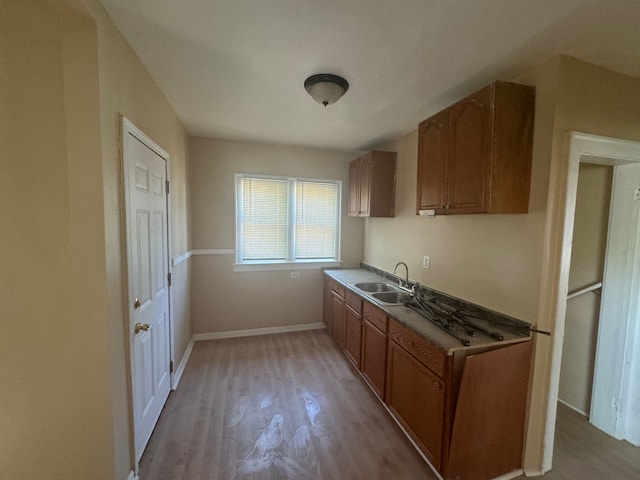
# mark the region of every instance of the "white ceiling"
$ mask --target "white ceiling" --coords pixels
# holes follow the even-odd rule
[[[101,0],[115,22],[166,95],[191,135],[259,141],[346,150],[367,150],[412,131],[423,118],[496,79],[506,79],[557,53],[563,53],[640,78],[640,0],[171,0]],[[304,78],[317,73],[341,74],[351,83],[348,93],[335,104],[324,108],[309,97],[303,87]]]

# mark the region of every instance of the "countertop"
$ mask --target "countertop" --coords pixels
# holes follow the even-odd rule
[[[499,341],[487,336],[479,334],[474,337],[469,337],[470,346],[461,346],[461,342],[407,306],[386,304],[378,301],[373,297],[355,287],[355,283],[368,282],[377,282],[394,283],[393,281],[375,272],[361,268],[352,269],[327,269],[323,272],[336,281],[377,306],[405,326],[442,349],[449,355],[453,355],[456,351],[465,350],[467,354],[472,354],[474,350],[481,350],[490,349],[530,340],[532,335],[520,335],[495,323],[492,323],[493,328],[503,335],[504,339]],[[527,322],[518,321],[524,324]]]

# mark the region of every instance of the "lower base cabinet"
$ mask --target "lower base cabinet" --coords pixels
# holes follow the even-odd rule
[[[352,309],[348,304],[346,307],[345,326],[345,341],[344,352],[354,365],[356,368],[360,369],[361,365],[361,349],[362,327],[362,322],[360,313]]]
[[[444,382],[393,341],[389,341],[387,372],[386,402],[389,408],[396,416],[418,444],[436,469],[441,470],[445,393]]]
[[[390,411],[445,480],[488,480],[521,468],[527,398],[532,352],[532,341],[474,351],[461,349],[449,354],[427,339],[418,335],[365,298],[362,302],[342,285],[326,276],[325,280],[324,317],[328,329],[347,356],[359,369],[369,386],[386,404]]]
[[[362,323],[363,328],[361,372],[375,393],[382,399],[384,399],[385,391],[386,366],[387,352],[387,335],[370,323],[365,319]]]
[[[332,291],[330,282],[325,281],[323,303],[323,321],[325,324],[328,332],[332,335],[333,326],[332,313],[333,315],[332,306]]]
[[[346,326],[346,310],[344,298],[334,291],[332,294],[332,335],[340,347],[344,348],[345,344]]]

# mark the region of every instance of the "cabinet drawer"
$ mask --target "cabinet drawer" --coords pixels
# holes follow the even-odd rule
[[[363,317],[376,327],[382,332],[386,334],[387,330],[387,316],[385,312],[376,307],[372,304],[364,300],[363,305],[363,309],[362,313]]]
[[[342,285],[336,281],[328,277],[328,281],[331,289],[339,295],[340,297],[345,298],[346,288]]]
[[[397,320],[391,318],[389,325],[389,337],[399,345],[401,346],[417,360],[437,375],[442,378],[444,377],[446,354],[432,343],[426,340],[414,332],[400,324]]]
[[[362,298],[356,293],[346,289],[346,302],[354,311],[358,313],[362,313]]]

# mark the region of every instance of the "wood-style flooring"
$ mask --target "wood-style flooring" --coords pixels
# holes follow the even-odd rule
[[[140,463],[140,480],[285,480],[377,480],[432,480],[436,478],[325,330],[317,330],[284,334],[202,342],[197,342],[177,391],[171,394]],[[640,480],[640,448],[616,440],[592,427],[585,418],[565,406],[559,405],[553,470],[539,479],[546,480]]]
[[[324,329],[276,335],[202,342],[197,342],[178,389],[171,394],[140,463],[140,480],[189,480],[222,479],[236,480],[325,479],[330,480],[437,479]]]
[[[559,403],[556,426],[553,465],[552,470],[543,476],[536,477],[536,479],[551,480],[640,480],[640,447],[636,447],[625,441],[619,441],[590,425],[587,418],[564,405]],[[521,475],[518,480],[527,478]]]

